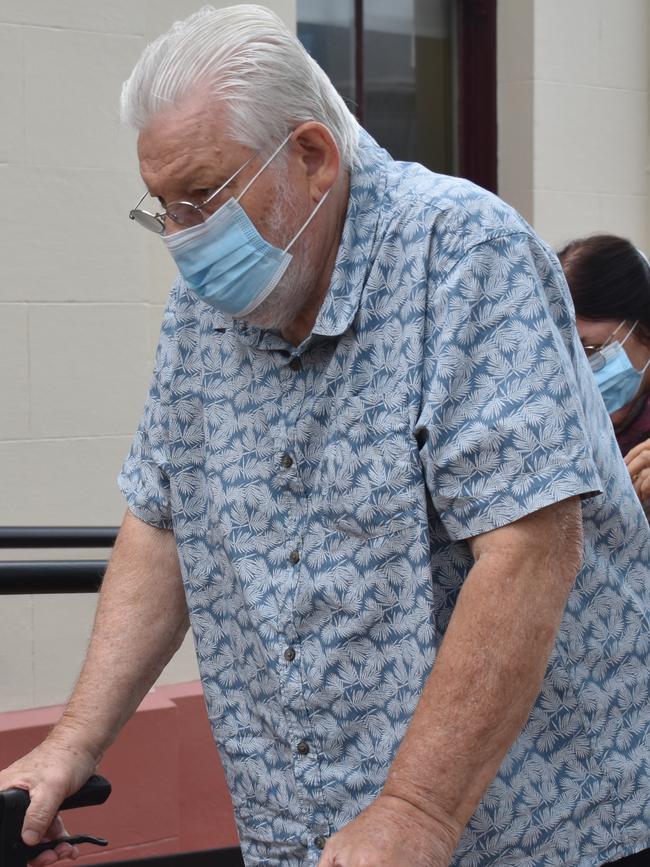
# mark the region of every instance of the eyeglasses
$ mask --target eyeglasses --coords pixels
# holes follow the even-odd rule
[[[153,213],[143,210],[140,206],[148,194],[148,190],[129,213],[129,218],[148,230],[158,234],[165,234],[165,220],[168,218],[178,225],[187,228],[198,225],[204,222],[206,218],[205,208],[244,170],[255,156],[254,154],[227,180],[198,205],[187,201],[179,201],[173,202],[166,206],[161,213]]]
[[[605,340],[599,344],[583,344],[583,349],[588,357],[590,357],[597,353],[600,353],[604,348],[610,344],[615,336],[625,323],[624,319]],[[622,342],[625,342],[636,326],[637,322],[635,322]]]
[[[583,344],[583,349],[588,357],[590,357],[594,354],[602,350],[606,344],[602,343],[600,344],[593,344],[591,345]]]

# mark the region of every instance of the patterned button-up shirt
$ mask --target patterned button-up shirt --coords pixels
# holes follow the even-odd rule
[[[650,844],[649,725],[649,527],[631,484],[574,328],[573,313],[557,258],[517,214],[495,197],[462,180],[435,175],[419,166],[395,162],[363,133],[344,228],[330,287],[310,336],[296,348],[276,334],[231,321],[195,298],[180,281],[172,291],[164,320],[154,376],[142,421],[119,481],[131,511],[143,521],[175,532],[210,721],[231,789],[246,865],[315,865],[325,839],[377,797],[440,646],[459,591],[473,563],[466,540],[573,495],[583,495],[585,561],[571,594],[540,697],[462,837],[454,865],[575,865],[589,867]]]

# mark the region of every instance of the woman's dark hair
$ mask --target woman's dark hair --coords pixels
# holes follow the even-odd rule
[[[650,266],[644,256],[630,241],[614,235],[600,234],[571,241],[558,254],[573,300],[578,317],[593,320],[613,319],[634,322],[638,320],[637,336],[650,346]]]

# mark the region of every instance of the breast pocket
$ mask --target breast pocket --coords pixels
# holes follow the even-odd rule
[[[361,538],[374,538],[402,532],[414,525],[421,475],[415,449],[406,419],[394,416],[380,399],[370,396],[364,399],[356,399],[345,408],[329,435],[323,452],[316,504],[318,520],[327,528]]]

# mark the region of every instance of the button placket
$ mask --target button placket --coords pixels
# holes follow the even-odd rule
[[[323,815],[324,807],[320,779],[320,762],[318,734],[314,731],[306,708],[305,685],[302,669],[302,636],[296,632],[293,609],[290,604],[285,612],[286,620],[279,631],[276,657],[286,728],[283,732],[286,744],[292,756],[291,762],[296,789],[297,800],[305,818],[304,831],[306,844],[314,854],[315,849],[314,838],[328,835],[328,824]],[[292,411],[287,413],[282,425],[274,433],[274,483],[286,496],[284,547],[277,552],[283,561],[284,571],[283,579],[298,599],[297,588],[301,579],[308,505],[302,472],[305,455],[301,419],[311,411],[311,405],[304,395],[311,372],[297,358],[292,358],[285,368],[286,393],[291,395]],[[292,603],[295,596],[288,595]]]
[[[285,451],[280,458],[280,466],[284,469],[289,469],[294,465],[294,460],[291,454]]]
[[[293,759],[291,763],[295,780],[297,797],[305,816],[306,844],[313,848],[315,836],[327,836],[330,831],[324,810],[320,765],[321,760],[317,733],[312,728],[312,722],[308,715],[305,704],[305,684],[301,673],[300,654],[300,637],[289,629],[284,638],[289,642],[282,652],[286,661],[283,666],[282,691],[285,702],[285,711],[287,722],[288,745],[292,745]]]

